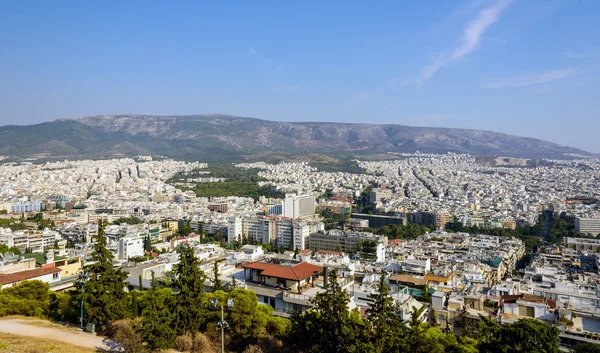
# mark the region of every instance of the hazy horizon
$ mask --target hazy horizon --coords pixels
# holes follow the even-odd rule
[[[66,118],[100,115],[165,115],[222,114],[277,121],[370,123],[483,130],[535,138],[592,152],[600,152],[599,90],[600,74],[598,70],[600,26],[596,25],[595,16],[600,10],[600,2],[572,1],[473,0],[465,1],[363,4],[347,2],[287,4],[274,2],[258,4],[221,4],[127,2],[85,3],[72,1],[54,2],[6,2],[0,4],[0,78],[0,125],[26,125]]]

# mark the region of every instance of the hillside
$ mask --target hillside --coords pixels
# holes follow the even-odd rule
[[[71,119],[64,119],[28,126],[0,126],[0,155],[23,157],[86,157],[94,158],[115,156],[156,155],[187,159],[238,159],[253,155],[317,153],[333,156],[356,156],[393,152],[466,153],[478,155],[532,158],[568,158],[568,154],[592,155],[584,151],[532,138],[520,137],[495,132],[461,129],[419,127],[391,125],[304,122],[300,123],[278,122],[249,118],[218,115],[166,116],[119,115],[115,116],[96,116]]]

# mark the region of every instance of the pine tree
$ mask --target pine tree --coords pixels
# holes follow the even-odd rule
[[[204,306],[204,288],[207,277],[199,266],[199,262],[194,253],[194,249],[188,246],[182,246],[177,249],[180,257],[180,262],[177,266],[175,272],[176,276],[173,282],[173,287],[177,293],[174,302],[175,306],[172,311],[175,313],[175,326],[178,334],[194,333],[200,330],[204,323],[207,312]]]
[[[173,297],[171,289],[166,288],[158,289],[154,276],[154,272],[152,272],[152,277],[151,286],[146,301],[146,306],[142,312],[141,329],[141,333],[145,341],[151,349],[165,349],[171,347],[176,337],[176,331],[173,326],[174,314],[171,309]]]
[[[372,330],[372,337],[374,341],[377,352],[396,351],[399,343],[399,333],[403,330],[404,326],[399,318],[394,312],[394,302],[392,298],[389,294],[389,289],[385,281],[385,273],[382,273],[380,277],[378,292],[369,296],[373,301],[370,307],[367,311],[367,320]]]
[[[220,274],[219,273],[218,265],[218,261],[216,261],[214,262],[213,271],[213,278],[214,276],[213,283],[213,291],[222,290],[223,290],[223,286],[222,282],[219,278]]]
[[[128,274],[120,269],[115,269],[113,265],[113,255],[106,247],[106,240],[104,236],[104,227],[100,219],[98,226],[98,232],[92,239],[94,243],[92,258],[93,262],[84,268],[84,273],[88,274],[84,285],[86,290],[82,291],[82,284],[79,280],[76,284],[76,289],[79,294],[79,299],[83,298],[85,314],[87,321],[96,325],[96,330],[101,332],[107,329],[109,323],[123,318],[125,314],[125,306],[124,299],[126,295],[125,288],[125,280]]]
[[[407,339],[408,339],[408,344],[410,348],[410,352],[414,353],[418,353],[425,352],[425,346],[422,341],[422,336],[424,332],[427,327],[427,324],[423,323],[420,318],[426,307],[424,306],[418,309],[413,306],[409,323],[410,328]]]
[[[329,280],[324,292],[317,294],[314,300],[314,309],[318,314],[318,319],[316,323],[318,328],[320,340],[319,341],[319,346],[322,351],[329,352],[344,352],[348,347],[348,333],[347,326],[349,322],[350,314],[348,310],[349,297],[345,290],[341,287],[337,280],[337,270],[333,270],[329,276]]]
[[[148,234],[144,239],[144,250],[147,252],[151,252],[152,250],[152,246],[151,242],[150,237]]]

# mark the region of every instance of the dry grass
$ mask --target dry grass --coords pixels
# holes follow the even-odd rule
[[[20,336],[8,334],[0,332],[0,353],[15,353],[19,352],[28,353],[44,353],[48,352],[67,353],[65,352],[74,353],[93,353],[98,351],[93,349],[76,346],[57,341],[26,336]]]
[[[1,317],[0,320],[13,320],[17,321],[22,324],[39,327],[58,329],[74,332],[80,331],[80,329],[76,327],[65,326],[43,319],[36,317],[31,317],[14,315],[10,316]]]
[[[9,315],[11,316],[6,316],[0,317],[0,320],[26,320],[28,321],[41,320],[40,318],[36,317],[32,317],[17,315]]]

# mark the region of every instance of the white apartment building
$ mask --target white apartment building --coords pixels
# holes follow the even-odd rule
[[[123,261],[127,261],[131,257],[136,257],[144,255],[144,237],[125,237],[119,239],[118,248],[117,259]]]
[[[310,215],[315,213],[316,204],[314,195],[303,195],[287,194],[282,204],[282,216],[290,218],[296,218]]]
[[[242,230],[243,232],[242,223],[242,218],[234,215],[232,215],[228,217],[228,228],[227,226],[228,242],[233,243],[231,242],[240,241],[242,237]]]
[[[10,229],[0,229],[0,244],[4,244],[10,248],[15,247],[19,249],[23,253],[27,251],[36,252],[43,252],[47,249],[51,249],[54,245],[56,241],[60,241],[62,238],[58,232],[46,230],[42,233],[33,233],[30,231],[23,231],[11,232]]]
[[[575,220],[575,229],[578,233],[595,235],[600,234],[600,219],[586,218],[581,218],[577,217]]]

